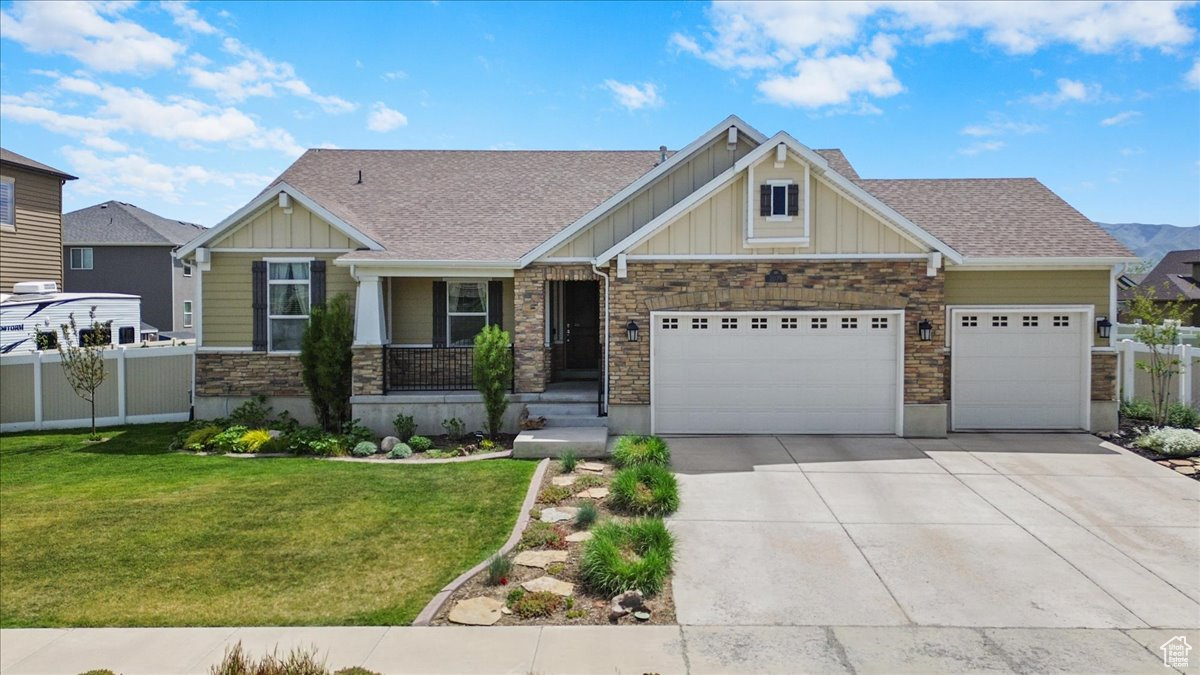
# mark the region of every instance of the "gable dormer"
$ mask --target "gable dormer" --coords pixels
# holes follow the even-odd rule
[[[815,216],[813,196],[814,189],[811,163],[791,152],[785,143],[780,143],[747,168],[747,203],[749,207],[746,219],[745,246],[781,247],[809,247],[811,240],[811,224]]]

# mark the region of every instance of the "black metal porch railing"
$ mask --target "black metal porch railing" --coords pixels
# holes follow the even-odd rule
[[[402,347],[384,346],[384,392],[411,391],[447,391],[475,389],[473,374],[474,351],[473,347]],[[509,384],[510,391],[515,391],[515,368]],[[512,346],[510,347],[510,357],[516,356]]]

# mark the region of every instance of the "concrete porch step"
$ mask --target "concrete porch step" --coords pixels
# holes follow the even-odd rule
[[[586,417],[597,417],[598,404],[592,400],[591,402],[566,402],[544,403],[529,403],[527,407],[530,417],[561,417],[565,416]]]
[[[546,416],[545,428],[587,427],[602,427],[607,428],[607,418],[597,416],[594,414],[590,416],[570,415]]]
[[[598,458],[607,456],[607,447],[608,430],[606,426],[590,426],[586,427],[567,427],[547,428],[538,430],[522,431],[513,442],[513,454],[514,458],[532,458],[559,457],[565,450],[571,450],[579,457]]]

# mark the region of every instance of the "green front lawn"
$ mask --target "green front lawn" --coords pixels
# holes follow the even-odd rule
[[[108,441],[90,445],[83,430],[0,435],[0,626],[107,626],[408,624],[443,585],[499,547],[511,531],[535,465],[531,462],[503,460],[425,466],[352,463],[301,458],[251,459],[194,456],[166,451],[177,425],[154,425],[101,430]]]

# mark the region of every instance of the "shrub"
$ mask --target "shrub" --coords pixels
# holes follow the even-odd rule
[[[239,642],[227,651],[221,663],[210,668],[210,675],[328,675],[329,671],[325,666],[323,660],[319,660],[315,647],[310,651],[295,648],[285,657],[269,654],[256,661],[246,654]]]
[[[223,453],[242,453],[247,451],[241,441],[242,437],[249,431],[243,426],[232,426],[214,436],[210,441],[210,447],[215,451]]]
[[[1133,444],[1137,447],[1155,452],[1164,455],[1176,457],[1183,457],[1200,452],[1200,432],[1190,429],[1160,428],[1152,427],[1148,432],[1138,437]]]
[[[271,426],[271,428],[281,431],[285,435],[292,433],[297,430],[300,426],[299,422],[287,410],[283,410],[277,417]]]
[[[289,452],[288,442],[285,436],[279,436],[270,438],[260,446],[258,452],[263,453],[285,453]]]
[[[351,451],[351,454],[355,457],[368,457],[374,455],[378,449],[374,443],[370,441],[363,441],[356,444]]]
[[[561,453],[559,459],[563,472],[568,473],[573,473],[575,470],[578,462],[578,458],[574,451],[570,450],[566,450]]]
[[[578,476],[575,482],[571,486],[578,492],[594,487],[605,486],[605,481],[600,475],[586,473]]]
[[[486,326],[474,338],[473,369],[474,382],[483,399],[489,436],[493,437],[501,431],[503,416],[509,404],[508,395],[512,380],[513,370],[513,356],[510,346],[510,334],[495,324]]]
[[[506,583],[512,569],[512,560],[506,556],[497,553],[490,558],[486,570],[486,584],[494,586]]]
[[[670,463],[670,454],[668,446],[664,440],[656,436],[627,436],[619,437],[613,448],[612,458],[614,465],[620,468],[648,464],[664,467],[668,467]]]
[[[547,617],[552,615],[562,607],[565,601],[563,597],[547,591],[537,591],[539,592],[526,593],[513,603],[511,607],[514,614],[521,618],[526,619],[538,617]]]
[[[393,426],[397,437],[403,442],[408,442],[415,436],[417,425],[413,416],[402,413],[397,413],[393,421]]]
[[[411,447],[414,452],[427,452],[432,448],[433,444],[429,438],[422,436],[413,436],[405,442]]]
[[[259,452],[263,445],[272,439],[270,432],[265,429],[253,429],[242,435],[239,441],[245,452],[251,453],[255,453]]]
[[[252,397],[241,404],[230,413],[230,421],[235,424],[249,428],[262,428],[268,426],[272,407],[266,404],[268,398],[264,395],[260,394]]]
[[[408,445],[404,443],[397,443],[394,447],[387,455],[387,459],[404,459],[410,457],[412,454],[412,448]]]
[[[670,471],[660,466],[648,464],[643,464],[623,469],[617,473],[612,482],[610,500],[611,504],[618,510],[641,515],[652,515],[659,516],[672,514],[679,508],[679,501],[677,481]]]
[[[372,431],[361,423],[359,419],[354,419],[343,423],[341,430],[341,434],[346,442],[346,446],[352,448],[358,444],[364,442],[371,442],[375,439]]]
[[[1121,402],[1119,412],[1122,417],[1131,420],[1148,421],[1153,419],[1154,412],[1152,404],[1148,401],[1144,399],[1134,399]]]
[[[314,427],[302,427],[286,437],[287,450],[296,454],[307,454],[319,456],[338,456],[345,455],[347,449],[344,441],[340,436],[336,436]]]
[[[580,578],[588,588],[605,597],[611,597],[635,588],[650,596],[660,592],[671,569],[674,557],[674,539],[660,519],[641,519],[625,523],[607,522],[593,529],[593,538],[586,543],[579,564]]]
[[[546,573],[551,576],[559,576],[565,569],[565,564],[558,562],[550,563],[545,567]]]
[[[598,511],[595,505],[590,502],[585,502],[580,505],[575,517],[574,522],[575,526],[580,529],[590,529],[598,517]]]
[[[318,422],[327,432],[338,432],[350,417],[350,400],[352,377],[352,357],[351,346],[354,335],[353,319],[346,294],[339,294],[326,305],[314,305],[310,311],[310,317],[301,339],[300,359],[302,380],[310,394]]]
[[[540,490],[537,501],[541,503],[552,504],[556,504],[572,496],[572,490],[566,486],[550,485]]]
[[[522,534],[520,543],[523,549],[546,548],[563,550],[567,548],[564,531],[553,524],[535,520],[530,523]]]
[[[447,435],[451,440],[456,441],[461,440],[465,434],[465,424],[461,418],[452,417],[443,420],[441,424]]]
[[[489,438],[485,438],[480,440],[478,447],[481,451],[491,451],[495,450],[497,446],[495,442]]]
[[[188,433],[183,443],[183,449],[195,452],[199,452],[206,451],[211,445],[212,439],[224,430],[219,426],[211,425],[199,428]]]
[[[506,605],[510,607],[522,598],[526,594],[525,590],[519,587],[516,587],[509,591],[506,597]]]
[[[566,619],[575,619],[584,617],[586,615],[586,611],[582,609],[573,609],[566,612]]]
[[[1167,416],[1167,422],[1169,426],[1185,429],[1192,429],[1200,426],[1200,411],[1182,402],[1177,402],[1169,405]]]

